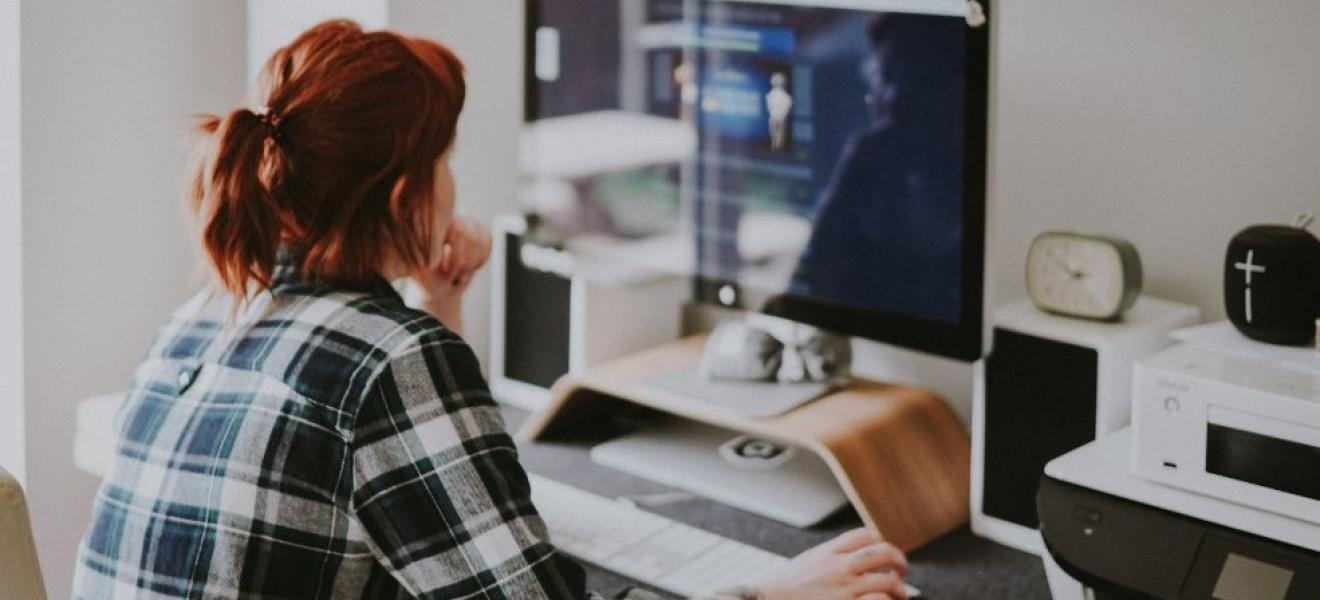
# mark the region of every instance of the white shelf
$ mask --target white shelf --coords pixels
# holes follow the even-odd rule
[[[696,157],[697,138],[693,127],[678,120],[619,111],[599,111],[595,112],[539,120],[524,127],[520,141],[520,166],[523,174],[536,178],[569,180],[648,166],[679,163]]]

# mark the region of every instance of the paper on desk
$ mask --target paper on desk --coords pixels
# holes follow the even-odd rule
[[[1171,334],[1173,338],[1185,343],[1207,346],[1228,354],[1257,357],[1280,362],[1288,366],[1303,369],[1320,374],[1320,351],[1307,346],[1285,346],[1264,343],[1250,339],[1237,330],[1229,321],[1222,321],[1176,330]]]

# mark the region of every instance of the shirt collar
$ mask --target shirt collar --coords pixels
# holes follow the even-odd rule
[[[307,253],[305,249],[293,246],[286,245],[281,247],[277,253],[271,277],[270,288],[272,292],[287,291],[294,286],[321,285],[328,287],[369,293],[388,297],[402,301],[401,296],[391,283],[379,274],[373,273],[368,281],[356,284],[334,283],[317,281],[304,276],[302,272],[302,266]]]

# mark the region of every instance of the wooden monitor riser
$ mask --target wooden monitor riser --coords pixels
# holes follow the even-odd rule
[[[700,422],[790,443],[817,454],[830,468],[862,520],[873,532],[908,552],[968,522],[970,441],[968,434],[950,408],[936,395],[919,389],[856,379],[842,389],[782,415],[766,418],[748,418],[644,384],[649,378],[695,363],[700,355],[705,336],[696,336],[615,360],[560,379],[553,388],[551,405],[528,420],[518,435],[526,441],[562,439],[581,427],[589,427],[631,403]]]

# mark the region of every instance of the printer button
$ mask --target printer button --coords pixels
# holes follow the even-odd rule
[[[1101,523],[1102,517],[1100,511],[1090,507],[1082,505],[1077,505],[1072,512],[1073,518],[1085,523],[1093,525]]]

